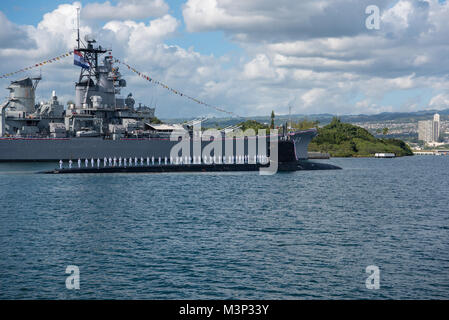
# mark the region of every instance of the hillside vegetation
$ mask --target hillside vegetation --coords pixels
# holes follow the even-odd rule
[[[318,129],[318,136],[312,140],[309,146],[309,151],[324,152],[328,153],[333,157],[367,157],[374,156],[375,153],[394,153],[398,156],[405,156],[413,154],[411,150],[402,140],[394,139],[380,139],[376,138],[366,130],[360,127],[350,124],[341,122],[339,118],[334,117],[330,124]]]

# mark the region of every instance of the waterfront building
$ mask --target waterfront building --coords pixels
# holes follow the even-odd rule
[[[439,114],[435,114],[434,116],[433,123],[433,138],[435,142],[439,142],[440,132],[440,116]]]
[[[440,116],[439,114],[435,114],[433,120],[429,120],[419,121],[418,124],[418,136],[419,140],[421,140],[427,143],[437,142],[439,141],[440,131]]]

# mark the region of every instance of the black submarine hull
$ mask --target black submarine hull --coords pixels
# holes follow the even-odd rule
[[[45,174],[78,174],[101,173],[158,173],[181,172],[231,172],[254,171],[258,171],[263,168],[268,168],[269,165],[265,164],[191,164],[173,165],[170,164],[166,165],[152,165],[148,166],[144,165],[132,166],[125,167],[121,166],[85,168],[65,168],[39,172]],[[312,162],[307,160],[301,160],[299,161],[283,163],[278,163],[277,172],[289,172],[305,170],[332,170],[341,169],[340,167],[329,164]]]
[[[203,163],[199,164],[158,164],[146,165],[116,166],[84,167],[80,168],[76,167],[57,169],[40,172],[46,174],[68,174],[91,173],[157,173],[180,172],[227,172],[258,171],[265,168],[268,170],[269,164],[253,163],[219,163],[210,164]],[[278,157],[277,166],[272,162],[274,172],[289,172],[305,170],[337,170],[342,168],[331,164],[314,162],[307,160],[297,160],[295,144],[292,140],[278,141]]]

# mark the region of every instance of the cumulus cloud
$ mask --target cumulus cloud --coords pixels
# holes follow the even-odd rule
[[[244,75],[249,79],[259,79],[263,78],[268,79],[273,79],[276,75],[274,69],[270,66],[270,62],[267,56],[263,54],[259,54],[254,59],[247,63],[244,67]]]
[[[166,15],[160,18],[152,20],[147,26],[145,23],[139,23],[129,20],[123,22],[121,21],[112,21],[107,23],[102,29],[113,31],[121,42],[127,42],[129,49],[138,52],[144,51],[149,45],[160,42],[160,41],[176,31],[179,23],[175,18],[169,15]]]
[[[449,108],[449,94],[445,93],[441,93],[433,97],[432,98],[429,103],[429,107],[432,109],[445,109]]]
[[[35,46],[33,39],[29,38],[25,28],[16,25],[9,21],[2,11],[0,11],[0,49],[7,48],[31,47]]]
[[[213,96],[222,86],[221,77],[227,72],[220,72],[220,61],[208,56],[203,56],[192,50],[187,50],[175,45],[168,45],[163,42],[177,31],[180,22],[169,14],[146,22],[139,22],[132,20],[112,20],[99,27],[95,21],[81,19],[81,38],[88,34],[97,39],[99,44],[112,49],[114,56],[126,61],[137,69],[193,96],[206,98],[210,92]],[[1,64],[0,74],[11,72],[72,50],[76,44],[76,33],[74,29],[76,20],[76,9],[82,5],[76,2],[72,4],[62,4],[52,11],[44,14],[41,21],[35,26],[23,26],[27,36],[37,42],[36,48],[26,47],[10,49],[0,49],[0,57],[5,63]],[[145,81],[122,66],[118,65],[129,85],[121,92],[125,95],[132,92],[138,101],[159,106],[163,103],[164,107],[158,108],[158,116],[191,116],[193,110],[203,114],[206,110],[168,93],[166,90]],[[73,66],[73,58],[70,57],[42,67],[43,79],[40,83],[37,93],[37,100],[48,99],[52,90],[56,90],[60,99],[73,99],[74,85],[78,78],[79,68]],[[35,68],[31,72],[18,75],[36,75],[40,73],[40,69]],[[10,81],[0,78],[2,88]],[[177,108],[176,114],[172,112],[173,108]],[[216,86],[211,85],[215,80]],[[81,12],[86,9],[81,7]]]
[[[365,8],[372,3],[372,0],[304,0],[300,1],[282,0],[275,1],[267,0],[248,0],[239,2],[227,0],[188,0],[183,9],[183,14],[187,29],[192,32],[199,31],[222,30],[237,40],[250,41],[266,41],[273,42],[300,39],[306,39],[319,37],[352,36],[367,32],[365,25]],[[380,0],[375,3],[382,8],[386,7],[391,1]]]
[[[281,0],[274,2],[267,0],[250,0],[238,2],[227,0],[189,0],[182,7],[185,26],[189,32],[223,31],[229,40],[241,47],[243,53],[237,57],[205,55],[190,48],[174,44],[178,36],[182,35],[182,22],[163,10],[154,10],[151,20],[144,9],[145,4],[167,6],[164,1],[103,3],[94,3],[106,10],[86,10],[89,4],[81,10],[81,34],[92,34],[100,40],[100,44],[112,47],[113,55],[127,62],[146,74],[190,95],[242,115],[268,115],[273,109],[278,113],[287,113],[289,104],[295,113],[370,113],[399,110],[403,111],[429,107],[441,108],[447,105],[447,72],[441,67],[449,64],[449,51],[446,34],[449,27],[449,5],[435,0],[422,0],[376,1],[381,9],[380,30],[367,30],[365,26],[365,7],[373,1],[355,0]],[[36,26],[12,26],[23,33],[22,39],[28,39],[36,45],[0,47],[1,71],[7,72],[70,50],[74,47],[76,10],[80,3],[61,5],[44,15]],[[164,89],[144,81],[121,67],[129,85],[122,94],[132,91],[138,101],[157,106],[157,115],[163,117],[178,117],[210,114],[210,110],[169,93]],[[66,97],[73,95],[73,84],[77,79],[78,70],[70,60],[46,66],[39,92],[46,96],[56,87],[59,96]],[[433,99],[419,99],[417,91],[424,89],[435,94]],[[388,97],[397,92],[405,92],[398,101],[388,101]],[[94,19],[89,16],[94,11],[107,15]],[[134,6],[139,7],[142,15],[128,10]]]
[[[162,0],[128,0],[124,1],[119,1],[117,5],[113,5],[108,1],[101,3],[91,3],[87,4],[82,12],[82,18],[89,20],[123,20],[142,19],[161,16],[167,13],[169,8],[167,4]]]
[[[373,1],[279,1],[275,3],[262,1],[246,1],[238,6],[226,0],[209,1],[207,6],[203,0],[189,0],[185,6],[183,12],[187,27],[191,32],[198,31],[223,30],[234,41],[240,44],[255,57],[245,65],[244,74],[255,83],[268,89],[289,88],[285,93],[282,104],[295,103],[298,110],[313,112],[320,110],[342,112],[378,112],[392,110],[393,106],[378,103],[390,92],[426,88],[435,88],[446,82],[446,70],[440,66],[449,64],[449,51],[446,33],[448,27],[449,5],[435,0],[422,1],[402,0],[393,3],[380,1],[375,3],[381,8],[381,29],[375,31],[365,29],[365,7]],[[261,103],[279,98],[274,95],[253,95]],[[258,87],[252,92],[265,91]],[[410,104],[409,109],[416,108],[416,104]],[[401,103],[397,108],[405,108]]]

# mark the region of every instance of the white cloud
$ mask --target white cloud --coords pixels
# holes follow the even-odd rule
[[[198,31],[203,31],[215,29],[231,28],[237,30],[242,28],[249,27],[254,24],[258,25],[263,24],[267,24],[271,22],[270,17],[256,14],[252,15],[235,15],[228,11],[224,8],[219,6],[219,1],[215,0],[189,0],[185,5],[183,12],[184,18],[186,22],[188,30],[193,32]],[[233,4],[228,1],[222,1],[225,6]]]
[[[219,0],[188,0],[183,9],[183,14],[187,29],[192,32],[201,31],[222,30],[239,40],[252,41],[266,41],[275,42],[281,40],[288,40],[321,37],[328,37],[346,35],[354,35],[368,31],[365,27],[365,16],[364,12],[367,5],[372,4],[372,0],[303,0],[299,1],[293,0],[247,0],[243,1]],[[383,8],[391,1],[379,0],[375,3]]]
[[[371,99],[363,99],[365,100],[358,101],[355,105],[355,110],[353,110],[354,113],[367,114],[377,113],[386,112],[390,112],[394,111],[394,110],[393,106],[389,105],[385,106],[380,106],[372,101]]]
[[[179,24],[175,18],[169,15],[162,16],[164,17],[153,20],[147,25],[144,23],[139,23],[130,20],[124,21],[112,21],[107,23],[102,29],[113,31],[116,34],[118,43],[124,43],[128,46],[129,50],[140,54],[149,46],[160,41],[176,31]]]
[[[442,93],[432,97],[432,98],[429,103],[429,107],[432,109],[437,109],[437,110],[449,108],[449,94],[447,93]]]
[[[63,4],[58,6],[58,8],[48,13],[44,14],[42,21],[38,23],[37,28],[30,30],[31,37],[34,37],[39,47],[39,51],[42,52],[52,51],[56,49],[63,50],[72,49],[76,43],[75,41],[77,37],[75,29],[76,27],[76,9],[81,7],[81,3],[75,2],[72,4]],[[88,34],[92,33],[91,27],[84,23],[81,23],[80,30],[81,34]]]
[[[326,92],[323,88],[313,88],[302,95],[301,98],[303,102],[305,107],[309,107],[316,104],[316,102],[324,97]]]
[[[254,59],[247,63],[244,67],[244,75],[249,79],[272,79],[277,76],[275,70],[271,67],[270,62],[267,56],[263,54],[259,54]]]
[[[142,21],[149,13],[142,9],[145,5],[166,4],[162,1],[100,3],[96,14],[104,14],[101,23],[85,14],[96,10],[82,8],[81,34],[94,34],[101,45],[112,46],[114,56],[126,61],[137,69],[185,93],[242,115],[268,115],[273,109],[278,113],[287,113],[289,104],[293,106],[293,112],[308,113],[370,113],[399,110],[413,110],[424,103],[413,99],[415,89],[431,89],[435,96],[428,102],[428,106],[447,106],[447,72],[440,66],[449,65],[449,51],[446,33],[449,28],[449,4],[439,4],[437,0],[421,1],[401,0],[388,7],[386,1],[379,1],[382,16],[381,29],[377,31],[366,30],[364,5],[373,1],[345,0],[278,0],[216,1],[190,0],[183,7],[184,22],[189,32],[223,31],[234,43],[242,48],[243,55],[218,57],[199,53],[192,48],[186,48],[166,42],[176,43],[177,37],[182,35],[181,21],[167,13],[169,8],[154,13],[154,18]],[[76,9],[80,3],[61,5],[45,15],[36,26],[14,25],[0,15],[0,20],[9,22],[28,42],[24,45],[6,41],[7,47],[0,46],[1,73],[12,71],[70,50],[74,47]],[[132,91],[138,101],[157,105],[157,115],[163,117],[208,115],[211,111],[144,81],[121,67],[128,84],[122,94]],[[56,89],[59,96],[66,98],[74,95],[73,86],[79,71],[69,59],[42,68],[44,78],[39,85],[38,95],[48,97],[52,89]],[[389,92],[409,91],[412,98],[388,102]],[[140,5],[141,15],[133,11],[117,10],[126,6],[130,9]],[[6,86],[7,80],[1,80],[0,86]]]
[[[409,17],[413,10],[413,4],[408,1],[400,0],[392,7],[388,10],[385,11],[381,18],[383,23],[390,23],[391,25],[395,25],[399,28],[406,29],[409,25]]]
[[[91,3],[87,4],[81,14],[84,19],[93,20],[122,20],[143,19],[151,17],[157,17],[166,14],[169,8],[167,4],[162,0],[127,0],[125,1],[119,1],[117,5],[113,5],[108,1],[101,3]]]
[[[390,79],[388,81],[390,88],[405,89],[409,89],[414,87],[415,85],[414,79],[415,75],[414,73],[408,76],[401,77]]]
[[[9,48],[32,47],[36,44],[27,36],[26,28],[18,26],[9,21],[2,11],[0,11],[0,49]]]

